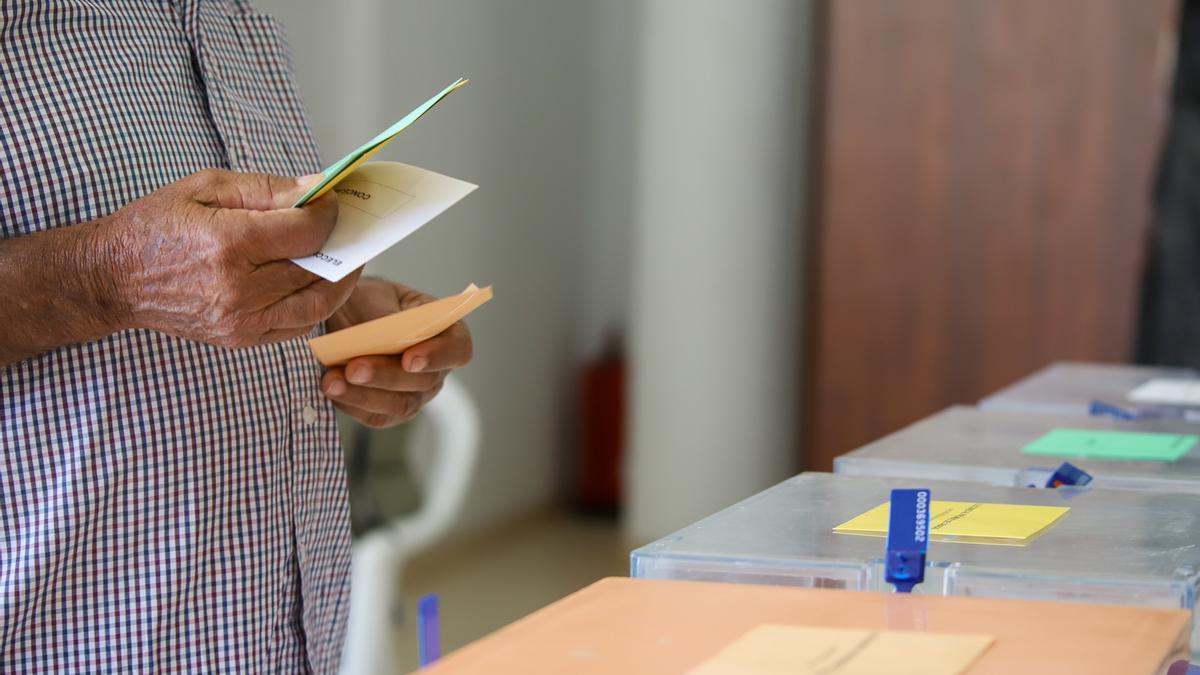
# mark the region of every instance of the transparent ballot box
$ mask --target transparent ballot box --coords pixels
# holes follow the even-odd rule
[[[1196,443],[1186,454],[1172,461],[1158,460],[1102,459],[1063,455],[1026,454],[1021,450],[1057,429],[1106,432],[1167,434],[1184,438],[1200,434],[1200,426],[1177,419],[1126,421],[1103,417],[1039,414],[955,406],[835,459],[835,472],[841,474],[972,481],[1011,487],[1044,486],[1057,467],[1066,461],[1092,475],[1092,487],[1200,494],[1200,443]]]
[[[935,503],[941,501],[1069,507],[1067,512],[1035,538],[1020,546],[940,541],[930,542],[925,579],[914,593],[1070,601],[1186,609],[1194,611],[1200,576],[1200,496],[1174,493],[1002,487],[972,483],[804,473],[631,553],[631,576],[638,578],[699,580],[879,591],[889,589],[884,581],[885,538],[833,532],[833,528],[888,501],[893,488],[930,488]],[[1200,642],[1194,631],[1192,645],[1194,653]]]
[[[1107,414],[1183,418],[1193,422],[1200,422],[1200,372],[1184,369],[1171,369],[1128,365],[1063,362],[1053,364],[979,401],[979,407],[991,410],[1008,410],[1041,413],[1078,415]]]

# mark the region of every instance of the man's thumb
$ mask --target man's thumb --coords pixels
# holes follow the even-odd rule
[[[324,177],[324,173],[316,173],[296,178],[294,188],[282,192],[276,195],[276,208],[290,208],[311,189],[322,181]]]

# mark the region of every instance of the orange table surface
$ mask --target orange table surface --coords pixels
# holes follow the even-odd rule
[[[684,674],[757,625],[772,624],[990,634],[996,641],[968,671],[969,675],[1103,675],[1154,675],[1165,672],[1170,663],[1187,658],[1192,616],[1185,610],[979,598],[911,595],[699,582],[606,578],[450,654],[420,672],[429,675],[448,675],[464,673],[512,674],[549,673],[565,675],[616,674]]]

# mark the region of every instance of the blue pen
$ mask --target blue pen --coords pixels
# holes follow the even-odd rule
[[[431,593],[420,598],[418,602],[418,614],[417,619],[419,667],[424,668],[440,658],[440,641],[439,608],[438,597],[436,593]]]
[[[891,492],[885,566],[885,580],[894,585],[898,593],[909,593],[916,584],[923,583],[929,534],[929,512],[931,496],[929,489],[896,489]]]

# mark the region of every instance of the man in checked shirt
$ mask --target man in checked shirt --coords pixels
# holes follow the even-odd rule
[[[403,285],[353,274],[337,284],[322,280],[288,261],[317,251],[336,221],[337,203],[329,196],[301,209],[289,208],[321,165],[291,74],[288,51],[275,21],[239,0],[16,0],[0,3],[0,369],[0,672],[335,672],[339,660],[348,601],[349,529],[345,479],[333,413],[334,405],[373,427],[405,422],[436,394],[447,371],[471,359],[471,336],[462,324],[398,357],[368,357],[325,372],[308,352],[304,338],[315,331],[340,329],[428,300]]]

